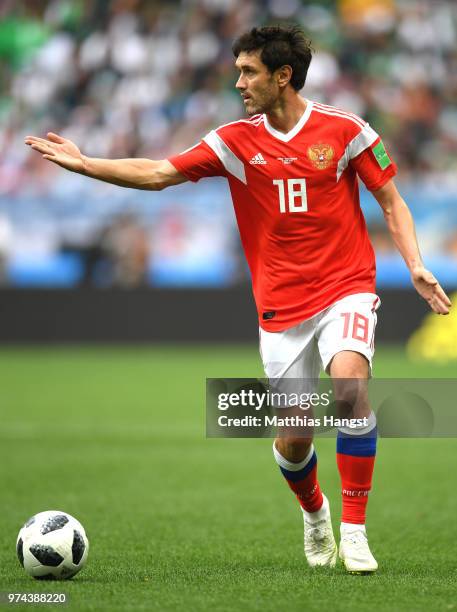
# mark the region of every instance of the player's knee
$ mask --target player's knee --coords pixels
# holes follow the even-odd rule
[[[351,379],[361,379],[368,378],[369,374],[369,363],[366,357],[362,354],[351,351],[342,351],[334,356],[329,366],[328,370],[332,378]]]
[[[368,404],[368,390],[367,379],[353,376],[345,378],[333,378],[334,394],[338,417],[345,418],[349,418],[355,409],[359,410]]]

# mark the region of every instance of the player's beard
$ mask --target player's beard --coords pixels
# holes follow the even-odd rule
[[[266,88],[262,91],[258,92],[250,98],[249,103],[245,106],[248,116],[252,116],[258,114],[266,114],[270,112],[275,106],[277,102],[277,93],[274,88],[271,86]]]
[[[251,97],[251,104],[246,105],[246,111],[249,117],[258,114],[268,113],[273,106],[272,100],[256,100],[254,101]]]

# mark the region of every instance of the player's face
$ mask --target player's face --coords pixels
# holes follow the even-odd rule
[[[279,89],[277,81],[274,74],[270,73],[268,69],[262,62],[259,56],[261,52],[253,52],[251,53],[241,52],[238,57],[235,64],[240,73],[236,86],[243,99],[247,114],[251,115],[268,112],[274,105],[278,97]]]

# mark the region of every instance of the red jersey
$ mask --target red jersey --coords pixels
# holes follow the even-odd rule
[[[379,136],[367,123],[357,116],[323,104],[307,101],[306,110],[294,128],[287,133],[279,132],[270,125],[266,115],[258,115],[221,126],[208,134],[195,147],[168,159],[178,171],[192,181],[209,176],[223,176],[228,179],[241,239],[252,276],[253,290],[261,327],[268,331],[281,331],[311,317],[343,297],[354,293],[375,291],[375,258],[360,205],[357,174],[371,191],[379,189],[396,173],[396,167],[389,157]]]

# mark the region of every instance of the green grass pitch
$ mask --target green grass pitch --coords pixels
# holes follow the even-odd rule
[[[1,484],[0,545],[0,592],[65,592],[69,596],[68,610],[247,611],[306,610],[391,611],[449,610],[457,608],[455,542],[457,538],[455,479],[457,445],[455,440],[380,440],[374,488],[370,498],[368,524],[371,545],[381,567],[377,575],[364,577],[346,575],[340,565],[334,570],[308,568],[302,551],[302,515],[273,462],[270,440],[205,439],[205,377],[262,376],[256,347],[190,347],[6,348],[0,349],[0,460]],[[62,583],[35,581],[26,575],[15,557],[15,538],[22,523],[31,515],[46,509],[61,509],[75,515],[86,528],[91,545],[87,566],[74,580]],[[375,365],[377,376],[455,377],[455,368],[410,364],[398,348],[378,348]],[[317,440],[320,481],[332,504],[334,527],[339,526],[340,506],[333,440]]]

